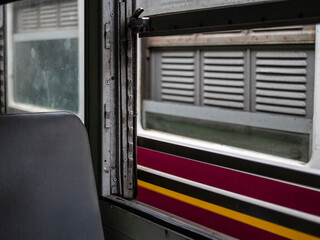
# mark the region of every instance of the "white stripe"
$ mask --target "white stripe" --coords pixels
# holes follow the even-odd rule
[[[296,217],[306,220],[314,222],[320,224],[320,217],[315,215],[306,213],[285,207],[281,206],[275,204],[249,197],[239,194],[224,190],[214,187],[200,183],[176,176],[159,171],[139,165],[138,164],[138,169],[146,172],[166,178],[196,187],[205,190],[223,195],[229,197],[243,201],[262,207],[266,208]]]

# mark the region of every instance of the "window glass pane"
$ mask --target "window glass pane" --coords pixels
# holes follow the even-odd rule
[[[76,113],[83,119],[84,106],[84,86],[83,63],[84,44],[83,29],[83,5],[82,1],[72,0],[50,1],[46,0],[29,0],[8,5],[6,22],[7,26],[7,69],[8,88],[7,105],[8,111],[41,111],[64,110],[70,111]]]

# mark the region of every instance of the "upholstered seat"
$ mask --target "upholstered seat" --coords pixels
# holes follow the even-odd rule
[[[92,166],[89,143],[85,127],[77,117],[68,113],[61,112],[57,113],[6,115],[0,116],[0,239],[9,240],[36,240],[60,240],[64,239],[75,240],[99,240],[104,238],[103,233],[96,189]]]

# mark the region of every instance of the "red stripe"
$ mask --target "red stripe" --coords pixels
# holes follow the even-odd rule
[[[144,148],[138,147],[137,154],[138,164],[144,166],[170,174],[197,182],[247,196],[272,203],[305,212],[320,216],[320,192],[264,178],[212,165],[172,155],[167,154]]]
[[[138,200],[144,203],[151,205],[160,209],[174,214],[207,227],[230,236],[241,239],[245,239],[250,240],[250,239],[269,240],[281,240],[285,239],[285,238],[257,228],[251,226],[205,210],[199,208],[171,198],[157,193],[139,186],[138,191]]]

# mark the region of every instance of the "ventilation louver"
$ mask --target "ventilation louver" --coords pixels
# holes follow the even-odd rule
[[[53,29],[68,27],[76,27],[78,23],[78,14],[77,1],[62,1],[60,2],[50,2],[42,4],[38,6],[27,7],[18,9],[18,27],[17,31],[20,32]]]
[[[245,65],[244,52],[240,51],[230,51],[226,52],[220,51],[205,52],[203,59],[203,105],[239,109],[244,109],[245,107],[245,70],[244,63]]]
[[[186,103],[195,103],[195,65],[194,52],[163,52],[161,55],[161,99],[167,101],[179,102]]]
[[[256,57],[256,87],[255,110],[261,112],[266,112],[277,113],[301,116],[306,116],[307,112],[306,110],[307,102],[306,104],[307,94],[307,53],[301,51],[297,52],[291,51],[293,52],[257,52]]]

